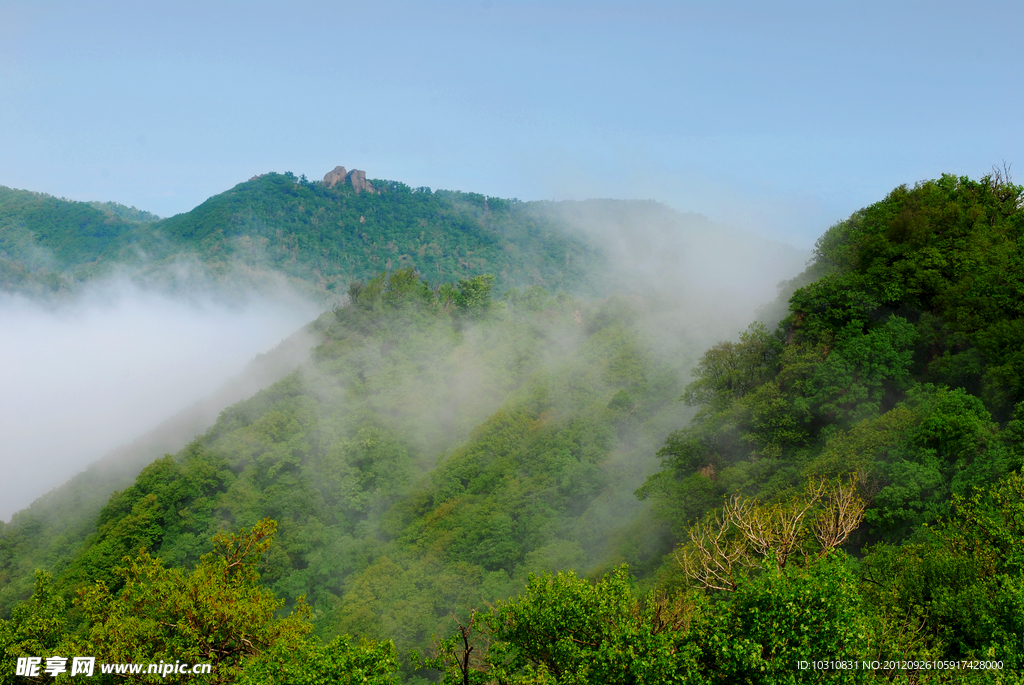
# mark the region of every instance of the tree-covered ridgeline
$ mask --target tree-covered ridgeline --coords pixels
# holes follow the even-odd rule
[[[114,203],[73,202],[38,193],[0,187],[0,292],[15,292],[43,299],[69,299],[100,279],[121,278],[146,288],[207,296],[213,293],[229,298],[280,290],[283,284],[329,306],[339,301],[352,280],[367,281],[379,272],[412,268],[432,283],[450,283],[484,274],[494,275],[496,292],[533,286],[585,296],[606,296],[615,291],[653,293],[678,289],[730,293],[747,300],[758,285],[773,284],[805,261],[799,250],[712,223],[698,215],[684,215],[654,201],[599,200],[550,202],[497,198],[471,192],[411,188],[397,181],[373,180],[371,189],[309,181],[289,173],[260,175],[215,196],[188,212],[165,219]],[[745,267],[734,268],[738,257]]]
[[[292,285],[325,301],[338,300],[352,280],[367,280],[379,272],[412,268],[434,283],[449,282],[484,274],[494,275],[501,290],[532,285],[569,291],[592,287],[590,277],[602,269],[605,257],[591,243],[572,233],[540,203],[527,203],[471,193],[411,188],[399,182],[374,180],[372,193],[342,183],[332,187],[288,174],[268,173],[212,197],[189,212],[165,219],[114,204],[72,202],[33,192],[0,188],[0,284],[3,290],[38,295],[76,291],[85,281],[120,272],[147,286],[167,288],[224,288],[230,292],[273,285],[282,274]],[[180,278],[184,266],[190,269],[187,282]]]
[[[670,518],[685,526],[734,490],[771,499],[800,487],[805,477],[858,473],[870,498],[862,540],[903,540],[919,526],[949,514],[952,495],[967,497],[1021,466],[1022,453],[1013,429],[1024,394],[1024,259],[1020,242],[1024,229],[1020,187],[990,177],[979,181],[947,176],[912,188],[900,187],[883,200],[831,228],[817,243],[815,262],[807,270],[814,280],[791,295],[789,315],[774,332],[754,325],[735,342],[721,343],[704,353],[683,400],[701,409],[692,424],[672,434],[661,452],[665,468],[641,490],[671,509]]]
[[[1024,190],[997,174],[977,181],[949,176],[895,192],[831,229],[818,243],[816,259],[789,300],[789,316],[773,331],[755,323],[735,342],[723,342],[705,352],[682,399],[699,410],[689,426],[672,433],[660,453],[664,468],[639,490],[673,526],[679,543],[658,574],[641,583],[655,594],[629,589],[628,576],[612,574],[593,585],[566,573],[532,577],[525,594],[483,613],[462,612],[448,636],[439,636],[431,661],[452,682],[899,682],[1020,682],[1024,677],[1024,480],[1024,405],[1020,391],[1024,257]],[[880,667],[826,673],[797,668],[798,661],[818,658]]]
[[[1023,668],[1024,581],[1015,549],[1024,541],[1020,471],[1024,461],[1024,387],[1024,190],[998,174],[977,181],[949,176],[892,192],[887,198],[829,229],[818,242],[815,261],[789,301],[790,313],[774,332],[755,324],[735,342],[717,344],[704,354],[682,399],[700,410],[688,426],[672,433],[660,453],[663,466],[637,493],[656,502],[662,516],[672,521],[682,544],[676,558],[691,559],[718,534],[722,549],[703,560],[735,583],[750,576],[749,565],[723,563],[746,530],[762,530],[765,553],[779,556],[798,516],[793,504],[810,479],[854,479],[864,520],[853,532],[842,553],[856,583],[868,641],[847,651],[924,659],[999,658],[1014,669]],[[721,504],[734,493],[774,508],[769,516]],[[711,583],[690,577],[690,583],[713,595]],[[809,527],[798,545],[814,541]]]
[[[128,603],[141,592],[173,593],[231,554],[225,544],[277,524],[273,547],[261,544],[262,568],[243,577],[253,593],[246,630],[281,636],[223,666],[271,682],[339,682],[371,653],[383,666],[365,677],[457,683],[578,683],[1021,682],[1024,677],[1024,325],[1024,189],[997,174],[977,181],[949,176],[895,191],[826,232],[806,273],[792,283],[787,315],[774,330],[759,324],[703,353],[686,388],[679,378],[688,361],[660,355],[642,315],[652,305],[631,297],[588,302],[531,288],[493,297],[494,279],[477,275],[439,286],[401,269],[351,284],[349,303],[317,322],[321,342],[310,363],[281,382],[224,412],[215,426],[179,454],[156,462],[107,504],[89,540],[36,581],[35,594],[0,625],[0,638],[9,654],[57,648],[71,634],[84,650],[108,630],[123,636],[149,610]],[[0,534],[0,570],[22,585],[11,599],[31,592],[14,561],[30,531],[11,528]],[[826,672],[798,666],[800,661],[835,660],[858,665]],[[283,601],[272,618],[255,610]],[[661,471],[647,461],[660,446]]]
[[[138,242],[138,235],[144,235],[149,222],[144,220],[155,216],[113,203],[96,203],[74,202],[40,193],[16,190],[0,186],[0,285],[3,291],[38,295],[66,290],[70,282],[86,278],[96,273],[98,264],[119,262],[132,244]]]

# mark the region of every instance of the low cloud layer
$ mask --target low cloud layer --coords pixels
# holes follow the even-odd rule
[[[44,304],[11,295],[0,295],[0,427],[0,520],[5,520],[97,459],[140,436],[214,392],[262,352],[266,352],[318,314],[321,309],[273,274],[264,274],[248,295],[237,287],[215,298],[202,293],[218,291],[217,283],[183,262],[174,278],[155,279],[175,294],[143,288],[125,277],[94,284],[59,304]],[[751,321],[758,306],[774,299],[776,282],[800,272],[808,253],[713,224],[698,215],[683,215],[657,203],[592,201],[557,204],[549,208],[608,255],[607,268],[593,275],[595,291],[641,297],[643,313],[637,323],[666,358],[691,357],[719,339],[733,337]],[[467,388],[454,394],[476,395],[478,380],[466,378]],[[478,406],[494,409],[500,396]],[[203,409],[213,420],[217,408]]]
[[[229,305],[210,299],[184,299],[142,290],[125,281],[113,280],[91,288],[72,302],[49,308],[20,297],[0,296],[0,439],[0,519],[9,520],[10,516],[112,449],[147,432],[162,421],[214,391],[239,372],[259,353],[265,352],[320,313],[316,305],[292,294],[264,295]]]
[[[595,286],[600,290],[615,290],[626,293],[671,295],[687,305],[673,314],[679,321],[691,325],[694,317],[708,319],[706,326],[718,335],[738,325],[743,328],[753,319],[758,308],[775,299],[780,281],[791,279],[803,270],[812,252],[766,239],[749,232],[712,222],[702,215],[678,212],[663,204],[651,201],[591,200],[555,203],[548,209],[576,231],[599,247],[608,258],[608,270],[596,276]]]

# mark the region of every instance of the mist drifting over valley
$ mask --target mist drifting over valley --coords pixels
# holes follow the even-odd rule
[[[187,298],[139,288],[128,280],[116,278],[92,284],[76,296],[57,303],[36,301],[20,296],[0,295],[0,436],[0,464],[4,465],[0,488],[0,519],[4,520],[109,451],[149,431],[159,423],[218,389],[225,381],[242,371],[257,354],[266,352],[320,313],[318,305],[284,290],[275,295],[255,294],[230,304],[210,293],[205,296],[192,293]]]
[[[636,492],[658,474],[663,438],[693,417],[694,409],[678,402],[704,349],[724,339],[734,340],[806,263],[809,253],[651,201],[604,200],[523,202],[469,192],[412,188],[398,181],[328,183],[271,171],[238,184],[183,215],[131,223],[109,209],[6,188],[6,254],[0,254],[7,293],[0,302],[0,355],[14,362],[4,367],[3,463],[9,464],[0,514],[12,519],[4,533],[20,547],[0,563],[13,580],[0,590],[0,613],[31,593],[33,568],[45,559],[70,577],[87,564],[94,529],[117,560],[145,545],[172,567],[198,564],[215,534],[268,519],[282,523],[268,586],[289,605],[306,596],[323,634],[387,635],[404,655],[444,630],[451,612],[520,592],[531,573],[566,570],[598,575],[620,561],[651,577],[673,543],[673,530]],[[164,522],[139,539],[118,531],[153,516]],[[404,605],[421,607],[410,624]]]
[[[416,685],[464,683],[609,683],[1016,682],[1024,675],[1024,194],[1020,178],[1024,3],[826,3],[539,2],[516,0],[270,3],[101,3],[0,1],[0,516],[0,685],[27,680],[161,680],[199,685]]]
[[[345,286],[319,294],[266,263],[254,272],[237,252],[217,277],[203,262],[209,255],[188,251],[156,266],[145,262],[128,269],[113,263],[112,272],[69,296],[40,300],[7,294],[0,298],[0,353],[8,362],[0,371],[0,403],[3,407],[0,460],[7,468],[0,495],[0,518],[7,518],[102,455],[139,436],[216,389],[249,362],[319,314],[330,299],[338,299]],[[680,360],[681,349],[695,351],[742,330],[760,307],[774,298],[776,284],[799,273],[809,253],[649,201],[591,200],[577,202],[527,203],[527,213],[552,226],[567,244],[564,262],[546,268],[575,276],[560,282],[580,296],[601,298],[617,293],[639,298],[638,325],[649,333],[649,340],[685,378],[692,359]],[[453,405],[434,409],[451,417],[462,407],[474,406],[473,421],[483,420],[480,408],[499,406],[503,395],[493,387],[485,403],[474,396],[480,381],[471,366],[485,350],[470,345],[468,337],[466,364],[455,377],[465,392],[448,392]],[[512,282],[530,282],[529,270],[523,274],[506,273],[502,291]],[[367,228],[361,242],[384,242]],[[531,246],[513,239],[513,254]],[[473,263],[473,251],[454,249]],[[233,238],[230,245],[247,244],[245,236]],[[148,235],[160,235],[159,223]],[[473,425],[463,416],[459,425]],[[576,251],[586,260],[578,265]]]

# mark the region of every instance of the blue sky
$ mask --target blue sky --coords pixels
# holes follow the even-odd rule
[[[806,248],[825,228],[898,186],[949,172],[977,177],[1006,161],[1024,174],[1024,3],[858,2],[758,3],[494,2],[56,2],[0,2],[0,184],[84,200],[113,200],[167,216],[181,212],[255,174],[273,170],[319,177],[338,164],[367,170],[368,177],[531,200],[599,197],[650,198]]]

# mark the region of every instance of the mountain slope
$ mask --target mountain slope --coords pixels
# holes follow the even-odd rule
[[[271,284],[275,273],[284,275],[294,284],[327,300],[338,298],[352,280],[367,280],[379,271],[413,267],[433,282],[449,282],[484,273],[495,273],[502,288],[534,284],[554,289],[576,290],[586,282],[587,275],[602,267],[601,254],[580,237],[569,235],[554,222],[524,203],[468,193],[410,188],[400,183],[374,180],[375,191],[357,191],[351,185],[312,183],[288,174],[269,173],[213,197],[190,212],[155,222],[140,221],[137,215],[5,188],[0,195],[0,256],[4,289],[36,293],[72,289],[80,282],[121,266],[144,282],[158,286],[197,289],[196,283],[181,283],[180,265],[191,263],[201,267],[187,278],[235,290]]]
[[[406,269],[351,287],[351,301],[317,322],[319,341],[308,365],[224,413],[212,428],[175,456],[156,461],[101,511],[95,531],[52,585],[65,596],[92,585],[117,594],[126,576],[116,567],[143,547],[179,568],[200,565],[214,532],[279,522],[279,539],[266,558],[262,582],[299,611],[308,597],[315,631],[328,638],[342,632],[394,641],[401,655],[449,632],[448,612],[470,618],[430,663],[464,679],[484,680],[494,674],[586,682],[597,671],[631,683],[642,672],[684,682],[800,682],[820,679],[821,673],[793,667],[806,654],[840,654],[860,662],[881,657],[927,665],[839,672],[848,682],[888,682],[897,676],[942,682],[953,667],[966,683],[1016,676],[1023,665],[1024,511],[1024,397],[1021,392],[1024,306],[1024,188],[991,177],[976,181],[948,176],[894,192],[831,229],[819,240],[815,263],[786,288],[790,311],[774,331],[755,322],[737,340],[715,344],[696,362],[692,384],[682,379],[707,331],[689,304],[621,295],[594,301],[528,288],[492,300],[493,277],[480,276],[435,288]],[[571,569],[597,576],[626,561],[652,594],[639,598],[622,567],[593,586],[570,573],[529,578],[529,573]],[[0,628],[10,641],[54,597],[40,581],[37,600]],[[406,662],[402,673],[410,683],[430,674]],[[682,312],[687,326],[668,332],[662,324]],[[650,457],[666,435],[658,474]],[[988,663],[980,673],[962,663]]]
[[[207,549],[211,530],[250,524],[268,515],[279,521],[279,541],[263,580],[291,602],[304,593],[319,615],[318,630],[390,633],[401,623],[400,648],[424,647],[449,611],[464,603],[494,600],[523,585],[527,572],[555,565],[598,567],[619,555],[640,567],[660,557],[658,536],[637,547],[626,533],[645,509],[630,494],[654,465],[650,457],[659,438],[678,416],[677,397],[693,340],[675,340],[667,362],[640,325],[650,304],[636,299],[591,303],[550,296],[540,289],[513,292],[502,304],[475,296],[471,282],[451,295],[433,293],[408,271],[370,281],[351,304],[317,323],[320,343],[310,363],[268,389],[224,412],[213,428],[177,455],[149,465],[130,488],[114,495],[98,517],[96,531],[70,561],[59,566],[58,586],[69,593],[100,578],[118,588],[114,570],[123,556],[144,545],[170,564],[194,564]],[[423,607],[417,616],[366,622],[395,591]],[[9,579],[24,572],[17,567],[17,536],[7,534],[1,562]],[[388,588],[366,593],[384,566],[405,569],[389,574]],[[449,594],[438,589],[446,578],[456,583]],[[494,530],[505,530],[505,540],[493,541]]]
[[[131,485],[146,466],[169,453],[175,453],[210,428],[224,409],[250,396],[293,372],[307,357],[315,340],[304,327],[267,353],[259,355],[243,372],[228,381],[216,392],[166,420],[160,426],[113,450],[81,472],[14,515],[9,523],[0,521],[0,611],[4,611],[17,599],[31,591],[33,570],[43,568],[56,572],[64,568],[95,530],[97,518],[113,493]]]
[[[31,249],[3,254],[6,264],[23,268],[28,281],[5,285],[16,290],[47,279],[69,292],[113,269],[134,269],[135,277],[155,285],[181,277],[177,267],[189,259],[196,266],[177,287],[203,290],[224,282],[238,291],[280,274],[320,295],[339,296],[338,283],[348,290],[347,278],[370,279],[380,267],[412,264],[437,287],[432,270],[445,280],[500,268],[495,287],[504,290],[518,283],[547,283],[577,291],[607,293],[617,288],[646,294],[645,332],[662,348],[679,349],[679,341],[690,340],[690,350],[732,330],[753,308],[731,291],[727,307],[703,300],[709,291],[736,283],[735,274],[754,269],[719,269],[719,280],[710,278],[700,262],[726,263],[728,251],[750,242],[764,254],[765,243],[725,232],[700,217],[684,216],[654,202],[595,201],[564,203],[521,203],[473,194],[409,188],[399,183],[373,180],[374,193],[344,183],[330,187],[286,174],[266,174],[210,199],[194,211],[164,220],[119,205],[70,202],[22,191],[5,191],[0,197],[7,216],[3,236],[22,235]],[[165,452],[178,452],[190,438],[213,425],[212,415],[171,421],[167,428],[118,449],[102,463],[21,513],[6,528],[4,608],[30,588],[30,567],[62,568],[84,539],[109,492],[128,484],[142,467]],[[774,282],[802,258],[797,251],[777,245],[785,254],[758,283],[761,288]],[[511,292],[510,307],[534,307],[537,291]],[[649,264],[638,279],[626,276],[642,260]],[[389,412],[386,402],[366,411],[381,415]],[[681,297],[663,298],[658,290],[682,291]],[[430,450],[442,452],[455,443],[441,442]],[[430,431],[420,425],[420,440]],[[622,242],[638,245],[626,252]]]
[[[651,478],[640,492],[658,501],[683,538],[687,527],[735,490],[769,499],[800,491],[808,477],[855,473],[868,493],[867,524],[860,532],[860,544],[881,539],[899,542],[949,514],[955,497],[966,497],[1024,465],[1018,426],[1024,415],[1024,189],[991,176],[978,181],[948,176],[911,188],[898,187],[889,196],[831,228],[817,243],[816,259],[789,300],[789,314],[776,331],[754,326],[737,342],[720,343],[706,352],[683,399],[701,410],[693,423],[672,433],[661,452],[664,470]]]
[[[100,264],[108,264],[124,260],[129,247],[136,244],[149,222],[139,221],[152,216],[114,203],[86,203],[63,200],[45,194],[0,187],[0,288],[5,291],[14,291],[35,294],[65,290],[76,281],[92,277],[103,271]]]
[[[222,260],[237,259],[250,268],[273,268],[326,289],[345,288],[351,280],[366,280],[378,272],[412,267],[433,282],[448,282],[484,273],[496,274],[503,288],[533,284],[552,289],[576,289],[589,271],[600,267],[597,251],[579,239],[568,236],[550,220],[530,210],[528,204],[470,193],[413,189],[396,182],[373,180],[374,191],[357,192],[351,185],[339,184],[333,187],[294,179],[292,175],[267,174],[215,197],[186,214],[166,220],[158,227],[173,241]]]
[[[296,179],[294,175],[270,173],[253,178],[211,198],[189,212],[154,222],[151,215],[117,206],[67,202],[24,191],[0,191],[0,284],[4,290],[39,294],[80,289],[84,282],[118,270],[151,287],[197,293],[219,289],[238,294],[254,289],[280,287],[281,278],[324,303],[339,301],[351,281],[370,279],[378,272],[412,268],[432,283],[452,282],[486,273],[495,275],[497,292],[531,285],[578,294],[604,296],[617,289],[658,291],[657,277],[674,272],[684,277],[672,287],[744,289],[744,299],[763,298],[763,289],[798,270],[806,256],[798,250],[716,225],[697,215],[684,215],[652,201],[523,202],[461,192],[411,188],[399,182],[372,180],[372,190]],[[731,269],[737,258],[748,264],[746,269]]]

